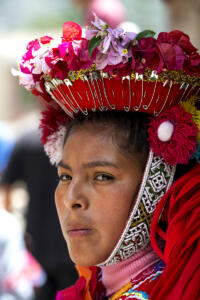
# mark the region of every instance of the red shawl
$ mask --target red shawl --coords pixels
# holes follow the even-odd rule
[[[150,300],[175,300],[187,300],[191,299],[196,300],[200,299],[200,164],[197,164],[194,168],[174,183],[166,194],[162,198],[157,207],[153,217],[151,228],[151,241],[154,250],[162,260],[166,263],[166,267],[157,284],[150,295]],[[165,233],[161,228],[159,222],[163,216],[167,216],[167,229]],[[163,253],[158,245],[157,238],[159,235],[165,242],[165,247]]]

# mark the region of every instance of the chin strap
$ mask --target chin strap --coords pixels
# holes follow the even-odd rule
[[[200,166],[198,163],[194,168],[174,183],[158,204],[153,217],[151,228],[151,241],[153,249],[166,264],[165,269],[158,283],[153,290],[150,297],[151,300],[166,300],[178,300],[199,299],[200,295],[200,288],[199,284],[200,272],[200,190]],[[167,216],[167,229],[165,233],[161,228],[159,222],[163,215]],[[159,247],[157,236],[165,241],[165,247],[163,252]]]
[[[145,248],[150,241],[150,230],[152,218],[153,214],[158,203],[162,198],[172,184],[176,167],[168,165],[163,159],[159,157],[154,155],[152,151],[150,151],[148,159],[143,177],[137,197],[133,208],[126,225],[122,233],[120,238],[117,243],[107,260],[97,266],[106,266],[115,264],[121,261],[125,260],[141,250]]]

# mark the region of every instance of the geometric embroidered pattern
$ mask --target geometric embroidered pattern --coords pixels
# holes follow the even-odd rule
[[[166,192],[172,183],[175,171],[175,166],[170,166],[161,158],[155,156],[151,150],[140,189],[135,203],[131,214],[124,230],[118,243],[109,257],[105,262],[100,264],[99,266],[111,265],[128,258],[138,251],[142,249],[149,243],[150,239],[150,229],[153,213],[155,209],[157,204],[161,198]]]

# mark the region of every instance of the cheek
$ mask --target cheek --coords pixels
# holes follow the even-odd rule
[[[123,185],[118,185],[112,189],[109,193],[105,193],[104,197],[102,198],[102,202],[96,206],[96,211],[95,209],[96,214],[94,218],[98,223],[101,226],[102,232],[105,238],[105,242],[109,245],[111,249],[114,247],[120,236],[124,228],[129,216],[130,208],[133,202],[133,197],[134,193],[133,188],[130,188]]]
[[[59,185],[59,183],[55,191],[55,203],[57,211],[61,225],[62,227],[62,221],[65,215],[66,208],[64,198],[64,194],[63,187],[62,189]]]
[[[112,190],[105,196],[106,200],[107,210],[111,212],[111,216],[115,217],[113,215],[113,214],[120,220],[118,221],[123,220],[122,221],[128,217],[131,205],[133,201],[135,189],[131,186],[124,184],[119,184],[115,186],[114,186]]]

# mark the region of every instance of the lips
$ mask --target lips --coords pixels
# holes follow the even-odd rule
[[[85,225],[82,225],[76,224],[74,225],[67,225],[67,233],[69,237],[78,237],[85,236],[91,233],[92,231],[92,229]]]

